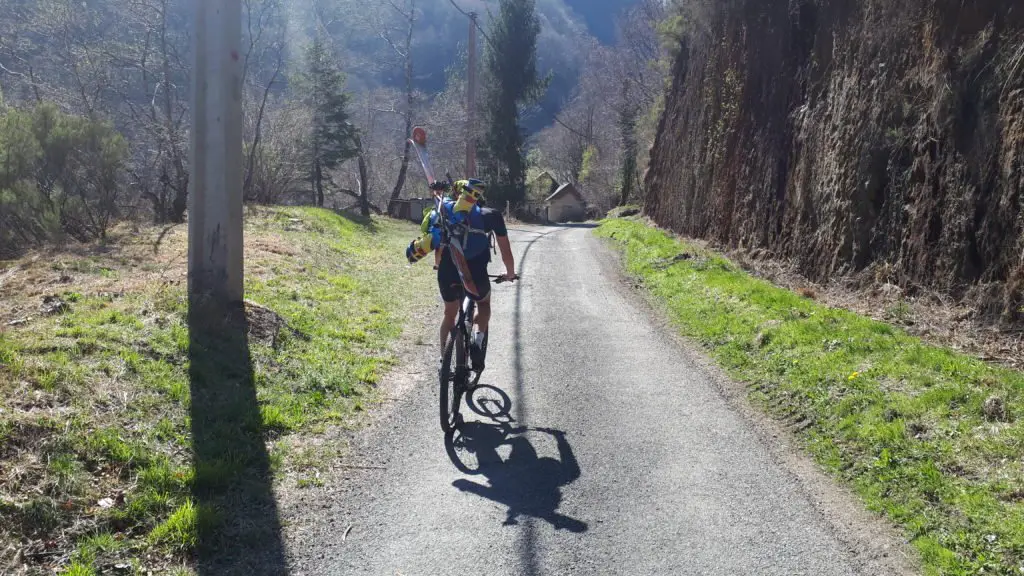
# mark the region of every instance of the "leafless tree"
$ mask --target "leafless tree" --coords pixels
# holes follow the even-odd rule
[[[111,64],[119,70],[118,80],[110,86],[117,99],[116,110],[120,111],[122,131],[142,146],[133,146],[133,160],[129,170],[133,185],[151,205],[156,221],[182,222],[186,211],[189,176],[187,161],[186,123],[188,119],[188,68],[184,54],[187,39],[180,31],[186,14],[170,0],[123,0],[121,6],[121,32],[105,49]]]
[[[265,201],[270,191],[256,189],[254,173],[257,157],[263,144],[263,124],[272,91],[281,79],[285,63],[285,47],[284,28],[281,24],[281,0],[243,0],[246,29],[246,52],[243,71],[243,84],[245,91],[245,108],[247,156],[244,177],[243,192],[246,200]]]
[[[400,16],[405,27],[404,40],[397,42],[393,39],[390,27],[382,23],[382,29],[381,36],[402,63],[404,74],[405,103],[400,113],[404,121],[404,133],[402,158],[394,187],[391,192],[390,199],[396,199],[400,197],[405,185],[411,152],[411,146],[407,138],[413,127],[416,101],[413,83],[414,72],[413,41],[416,22],[416,0],[406,0],[400,5],[394,0],[385,0],[388,5]]]
[[[664,88],[666,50],[659,37],[656,27],[666,17],[666,4],[661,0],[640,0],[619,20],[619,40],[614,46],[589,45],[580,80],[572,97],[555,119],[555,123],[535,138],[539,162],[558,179],[576,184],[592,204],[605,209],[627,200],[623,197],[634,195],[642,168],[646,163],[646,149],[653,137],[653,118],[656,114],[655,108]]]

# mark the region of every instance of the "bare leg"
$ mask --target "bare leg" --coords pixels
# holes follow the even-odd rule
[[[474,322],[480,332],[486,334],[487,332],[491,315],[491,309],[490,294],[488,297],[481,301],[477,302],[477,310]]]
[[[442,323],[440,327],[439,335],[440,339],[441,353],[443,356],[445,346],[447,342],[448,336],[454,325],[457,319],[460,307],[460,300],[450,302],[445,302],[444,315]]]

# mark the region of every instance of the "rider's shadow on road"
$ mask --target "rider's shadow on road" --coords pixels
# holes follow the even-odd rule
[[[463,423],[455,437],[449,436],[449,454],[461,470],[487,477],[487,485],[464,479],[455,480],[452,485],[461,490],[486,498],[509,507],[504,525],[515,525],[522,516],[544,519],[556,528],[578,533],[584,532],[589,528],[585,522],[557,513],[562,497],[561,488],[580,478],[580,468],[564,433],[558,430],[535,428],[529,430],[550,435],[557,443],[559,458],[541,457],[525,435],[527,427],[513,428],[506,422],[498,425],[476,422]],[[457,454],[460,450],[475,455],[476,465],[472,470],[460,461]],[[503,459],[498,450],[506,446],[508,455]]]

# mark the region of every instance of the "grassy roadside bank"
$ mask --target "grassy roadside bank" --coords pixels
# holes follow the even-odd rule
[[[318,468],[337,455],[321,446],[309,448],[297,439],[331,425],[347,426],[379,398],[375,385],[394,360],[392,350],[411,311],[432,301],[430,268],[406,266],[402,253],[416,226],[385,219],[357,222],[320,209],[261,209],[246,216],[246,316],[240,353],[233,359],[217,348],[201,358],[190,345],[185,292],[186,228],[118,230],[108,243],[0,264],[0,412],[0,573],[99,574],[192,573],[197,552],[231,548],[224,541],[205,538],[212,533],[233,541],[277,538],[252,522],[261,492],[287,479],[301,486],[318,482]],[[206,407],[191,404],[197,378],[231,381],[233,386],[254,390],[251,412],[228,405],[231,429],[215,428],[222,413],[213,413],[200,468],[193,462],[195,419]],[[246,446],[231,435],[265,439]],[[199,489],[213,496],[197,502]]]
[[[680,332],[701,344],[720,365],[749,388],[751,397],[774,416],[789,421],[817,460],[838,477],[852,486],[870,509],[881,512],[902,528],[920,552],[928,574],[1024,574],[1024,456],[1024,374],[996,368],[970,357],[924,343],[894,327],[842,310],[829,308],[751,276],[723,258],[672,237],[638,220],[610,219],[596,231],[624,251],[626,268],[663,304]]]

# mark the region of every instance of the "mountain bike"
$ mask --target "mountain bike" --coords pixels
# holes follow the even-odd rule
[[[467,361],[469,355],[472,330],[476,307],[475,301],[465,294],[456,324],[451,331],[445,344],[439,376],[440,386],[440,424],[446,434],[457,428],[461,421],[459,409],[463,396],[477,386],[482,370],[473,370]],[[471,291],[466,282],[468,271],[461,240],[453,241],[458,238],[465,238],[468,234],[485,232],[471,228],[468,221],[450,221],[447,212],[443,207],[446,193],[451,192],[455,183],[450,173],[445,173],[445,182],[435,178],[426,144],[427,136],[425,129],[416,126],[408,142],[415,150],[422,166],[428,187],[432,192],[438,223],[443,231],[439,245],[432,248],[452,258],[467,292]],[[506,283],[505,276],[487,275],[496,284]],[[488,335],[484,335],[481,354],[486,356]]]
[[[444,348],[441,366],[439,372],[440,404],[440,419],[442,429],[446,434],[457,428],[461,421],[459,410],[463,396],[471,391],[477,386],[483,370],[474,370],[469,360],[472,330],[476,309],[476,303],[468,294],[463,296],[463,301],[457,320],[450,333]],[[445,231],[440,249],[449,258],[455,259],[455,253],[462,254],[461,248],[455,246],[451,239],[459,236],[465,224],[451,224],[441,206],[441,195],[435,198],[441,227]],[[495,285],[511,281],[500,275],[488,275]],[[486,357],[489,335],[485,333],[481,346],[481,356]],[[465,284],[467,272],[463,272],[456,259],[456,267],[460,269],[460,276]],[[446,174],[450,185],[452,180],[450,174]]]
[[[449,335],[446,343],[439,373],[440,393],[440,420],[442,429],[446,434],[457,428],[461,422],[459,411],[463,396],[477,386],[483,370],[475,371],[470,364],[469,354],[476,303],[466,295],[458,317]],[[481,353],[486,358],[489,334],[484,334]],[[495,284],[501,284],[507,281],[504,276],[488,275]]]

